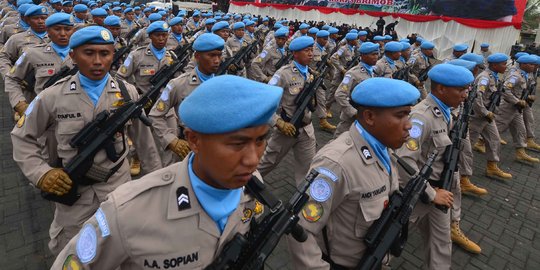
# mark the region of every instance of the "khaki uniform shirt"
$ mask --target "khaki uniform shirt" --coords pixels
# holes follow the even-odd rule
[[[17,23],[16,24],[12,24],[6,25],[0,30],[0,45],[2,45],[6,43],[9,38],[15,34],[16,34],[21,32],[25,30],[19,25],[21,24]]]
[[[131,42],[132,43],[136,46],[139,47],[144,47],[148,46],[151,42],[151,41],[147,33],[146,32],[147,27],[145,27],[141,29],[136,33]]]
[[[402,61],[396,60],[395,60],[393,65],[389,62],[386,56],[383,56],[382,58],[378,60],[374,68],[374,72],[378,75],[376,76],[379,77],[392,78],[392,75],[398,70],[397,63]]]
[[[339,74],[344,74],[347,70],[347,64],[353,59],[354,55],[354,50],[351,49],[349,45],[345,45],[341,47],[330,57],[330,60],[334,68],[336,68],[335,72]]]
[[[222,234],[217,225],[202,207],[192,188],[188,170],[188,157],[181,162],[152,173],[139,180],[123,185],[109,195],[108,200],[103,203],[94,216],[87,221],[79,234],[74,237],[57,258],[51,269],[61,269],[65,263],[70,264],[79,254],[88,255],[80,251],[95,251],[95,256],[80,269],[116,269],[119,265],[122,270],[137,269],[202,269],[210,264],[221,252],[224,246],[238,233],[244,234],[249,231],[250,222],[257,212],[255,200],[249,194],[243,193],[239,205],[229,217]],[[81,238],[89,234],[96,235],[96,241],[90,241]]]
[[[192,18],[190,19],[189,19],[185,26],[188,31],[192,31],[202,27],[205,25],[200,21],[197,24]]]
[[[519,112],[515,105],[522,97],[523,90],[527,88],[534,80],[534,76],[530,73],[526,79],[525,72],[520,69],[513,69],[505,79],[503,89],[504,87],[504,91],[502,97],[503,100],[499,106],[498,113],[506,118],[513,114]]]
[[[22,54],[26,48],[34,46],[34,45],[47,43],[50,41],[46,35],[44,39],[39,38],[35,35],[29,30],[25,32],[18,33],[10,37],[3,47],[0,52],[0,73],[4,75],[10,70],[12,66]]]
[[[415,55],[411,55],[411,57],[408,61],[407,65],[411,66],[410,71],[410,75],[411,81],[412,83],[416,83],[419,81],[418,77],[419,77],[421,72],[422,72],[428,68],[432,65],[436,64],[434,59],[425,57],[424,58],[424,53],[420,52],[419,53]]]
[[[271,45],[266,47],[265,47],[263,51],[256,57],[253,60],[249,69],[247,69],[247,74],[248,78],[254,80],[262,82],[268,82],[273,75],[276,71],[275,66],[283,56],[275,43]]]
[[[291,253],[295,269],[329,269],[329,264],[320,258],[323,253],[328,255],[328,247],[333,261],[342,266],[354,268],[359,262],[366,248],[364,238],[369,228],[380,216],[392,193],[398,189],[398,176],[395,161],[391,160],[391,173],[389,173],[374,151],[357,129],[356,125],[352,125],[349,131],[344,133],[321,149],[314,158],[310,169],[317,169],[320,173],[310,187],[310,199],[303,208],[299,223],[306,231],[308,235],[307,241],[302,243],[290,239],[288,249],[297,251]],[[325,245],[322,235],[322,231],[325,226],[330,247]]]
[[[325,50],[323,46],[323,50],[321,50],[316,42],[315,43],[313,46],[313,59],[309,65],[311,69],[316,70],[317,67],[326,55],[327,53],[326,48]]]
[[[473,117],[478,118],[484,118],[489,113],[488,108],[490,105],[492,96],[497,90],[498,83],[500,83],[493,75],[492,71],[488,69],[481,72],[476,78],[474,83],[477,87],[477,96],[473,105],[473,109],[474,113]],[[502,73],[498,76],[502,77]]]
[[[374,71],[372,74],[362,65],[361,61],[360,64],[358,64],[349,70],[345,75],[341,83],[338,87],[335,93],[335,97],[336,101],[341,107],[341,114],[340,118],[343,120],[349,119],[354,117],[356,113],[356,109],[349,103],[350,97],[350,92],[360,83],[365,80],[369,78],[375,77]]]
[[[131,25],[129,25],[125,19],[123,20],[121,20],[121,25],[120,23],[121,28],[121,32],[120,36],[122,37],[126,37],[129,32],[138,26],[136,20],[132,21]]]
[[[183,46],[186,42],[184,36],[179,42],[176,38],[172,33],[169,33],[169,34],[166,47],[167,47],[167,50],[173,50],[177,48],[177,47],[181,45]],[[180,57],[178,54],[177,57]]]
[[[223,59],[224,61],[229,58],[236,56],[238,52],[243,47],[248,45],[247,41],[246,41],[243,37],[241,42],[236,36],[232,35],[234,36],[229,37],[225,43],[224,53],[224,57]],[[241,60],[238,68],[241,69],[245,67],[245,64],[243,60]],[[239,73],[241,72],[237,72],[235,73]]]

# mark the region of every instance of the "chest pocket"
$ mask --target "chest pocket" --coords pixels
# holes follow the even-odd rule
[[[367,231],[374,221],[379,218],[385,206],[385,203],[388,199],[388,195],[384,194],[379,194],[372,198],[367,199],[362,197],[359,201],[359,208],[361,211],[361,215],[357,215],[355,225],[355,236],[360,238],[364,238]],[[388,192],[387,190],[384,192]]]
[[[452,143],[450,139],[446,133],[442,133],[440,134],[434,135],[432,140],[433,140],[434,147],[440,152],[438,153],[444,153],[445,147],[452,144]]]
[[[142,67],[139,72],[139,75],[142,76],[153,76],[157,71],[157,67],[155,66],[145,66],[147,67]]]
[[[71,151],[77,151],[69,145],[70,140],[84,127],[84,121],[82,118],[78,120],[71,120],[73,121],[67,120],[58,122],[56,131],[57,135],[58,146],[58,153],[60,157],[64,157],[64,153]]]
[[[38,78],[49,77],[53,76],[55,74],[56,70],[53,65],[50,67],[45,67],[37,69],[35,76]]]

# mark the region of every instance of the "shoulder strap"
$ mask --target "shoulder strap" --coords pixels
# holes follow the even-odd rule
[[[130,95],[126,87],[124,82],[120,79],[117,79],[117,84],[118,82],[119,89],[123,97],[125,102],[128,102],[132,100]]]

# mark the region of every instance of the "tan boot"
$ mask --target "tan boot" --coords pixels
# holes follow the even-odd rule
[[[330,108],[326,108],[326,113],[327,111],[326,116],[326,118],[332,118],[333,116],[333,115]]]
[[[130,172],[131,176],[136,176],[140,174],[141,170],[140,161],[139,159],[134,157],[131,161],[132,161],[131,164]]]
[[[473,149],[474,150],[481,153],[485,153],[486,152],[485,145],[483,142],[479,141],[474,144]]]
[[[540,151],[540,145],[535,142],[533,138],[528,138],[527,141],[527,148],[530,150],[536,151]]]
[[[505,141],[505,140],[501,138],[500,140],[500,144],[503,145],[507,145],[507,141]]]
[[[537,158],[532,157],[527,154],[525,150],[525,148],[517,148],[516,151],[516,157],[515,157],[518,162],[523,162],[527,164],[538,163],[540,163],[540,160]]]
[[[320,118],[320,122],[319,123],[322,130],[330,132],[334,132],[336,128],[337,127],[333,125],[328,122],[326,118]]]
[[[481,249],[479,245],[472,241],[467,237],[464,235],[459,226],[459,222],[457,221],[452,221],[451,226],[451,240],[465,250],[471,253],[477,254],[481,254]]]
[[[462,175],[460,179],[460,182],[461,192],[480,196],[483,195],[487,194],[489,192],[485,189],[479,187],[470,182],[469,176]]]
[[[508,180],[512,178],[512,175],[509,173],[503,171],[498,167],[497,162],[493,161],[488,161],[487,163],[486,172],[486,176],[493,178],[505,180]]]

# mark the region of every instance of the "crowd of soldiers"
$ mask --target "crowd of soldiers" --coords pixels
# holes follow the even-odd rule
[[[387,267],[393,256],[374,256],[374,250],[385,242],[369,242],[374,225],[385,224],[384,213],[401,195],[405,198],[414,178],[425,182],[401,225],[400,237],[406,239],[408,223],[417,227],[424,240],[425,262],[428,269],[451,269],[452,241],[473,254],[482,250],[460,230],[461,193],[482,196],[489,192],[471,182],[474,150],[487,155],[486,175],[499,181],[511,181],[513,176],[499,167],[503,131],[510,130],[515,148],[515,160],[532,166],[540,161],[527,151],[540,151],[535,139],[532,106],[535,100],[536,78],[540,57],[521,52],[510,57],[502,53],[491,53],[488,43],[481,44],[481,54],[471,53],[467,44],[455,44],[451,57],[437,60],[435,44],[416,35],[398,41],[396,35],[368,35],[367,31],[352,29],[342,35],[335,25],[298,23],[290,34],[289,21],[246,14],[179,10],[175,15],[171,10],[104,1],[50,0],[37,4],[29,0],[1,1],[0,68],[16,124],[11,134],[14,159],[32,185],[41,190],[43,197],[55,203],[55,214],[50,229],[49,249],[57,258],[51,269],[169,269],[227,269],[220,258],[239,233],[253,240],[278,232],[285,233],[295,269],[351,269],[366,263],[366,254],[376,258],[373,268]],[[294,176],[298,190],[295,206],[282,211],[262,181],[292,149],[294,157]],[[289,223],[299,224],[306,234],[302,242],[292,229],[259,231],[258,227],[282,225],[270,216],[289,212]],[[317,152],[312,114],[318,119],[319,128],[335,137]],[[260,251],[248,243],[242,254]],[[241,269],[237,260],[231,260],[232,269]],[[340,118],[337,127],[329,123],[330,118]]]

